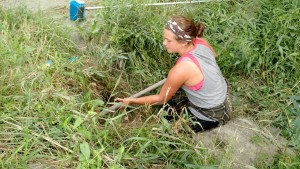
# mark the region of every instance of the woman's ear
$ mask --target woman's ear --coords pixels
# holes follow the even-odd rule
[[[189,44],[189,43],[185,41],[182,41],[182,44],[180,45],[185,46]]]

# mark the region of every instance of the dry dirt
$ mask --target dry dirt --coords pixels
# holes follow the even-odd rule
[[[201,133],[199,133],[194,136],[194,140],[201,146],[207,147],[209,151],[216,155],[215,156],[221,160],[224,165],[222,168],[233,168],[235,169],[252,168],[257,165],[264,164],[271,165],[274,159],[274,156],[278,153],[282,154],[286,154],[289,156],[293,156],[295,155],[292,149],[289,148],[289,142],[283,138],[280,134],[280,130],[273,127],[261,127],[254,121],[249,118],[243,118],[239,118],[233,119],[223,126],[212,130]]]

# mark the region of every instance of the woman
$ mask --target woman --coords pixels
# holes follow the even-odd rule
[[[175,16],[165,24],[163,44],[169,53],[177,53],[180,57],[174,67],[170,70],[165,83],[162,87],[159,94],[136,98],[117,98],[116,100],[128,105],[136,104],[141,105],[146,104],[150,105],[157,104],[170,103],[170,106],[176,106],[172,98],[179,89],[182,88],[186,94],[187,100],[187,108],[189,114],[198,124],[191,126],[193,130],[197,132],[216,127],[227,122],[230,118],[229,114],[231,110],[229,105],[229,101],[227,95],[227,84],[215,60],[216,54],[207,41],[201,38],[205,27],[203,24],[196,24],[189,18],[181,16]]]

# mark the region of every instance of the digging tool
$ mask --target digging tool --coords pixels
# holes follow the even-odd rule
[[[166,79],[164,79],[156,83],[141,91],[129,97],[132,98],[136,98],[141,96],[148,92],[149,92],[157,88],[165,83]],[[101,113],[100,111],[100,115],[104,115],[110,112],[115,112],[113,111],[119,108],[124,104],[120,103],[117,103],[107,109],[104,109]]]
[[[125,7],[131,7],[135,5],[116,6],[105,6],[89,7],[85,7],[85,3],[84,0],[71,0],[70,3],[70,18],[72,21],[76,21],[77,19],[84,20],[84,11],[87,10],[91,10],[108,8]],[[186,4],[201,3],[206,2],[221,1],[223,0],[196,0],[194,1],[173,2],[157,3],[139,4],[137,5],[144,6],[156,6],[167,5]]]

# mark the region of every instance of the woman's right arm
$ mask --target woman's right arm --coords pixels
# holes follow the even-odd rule
[[[166,102],[172,98],[172,97],[181,86],[186,82],[188,78],[187,74],[188,68],[187,70],[183,63],[179,63],[174,66],[170,71],[166,80],[159,93],[160,94],[155,95],[145,96],[137,98],[126,98],[120,99],[122,98],[117,98],[116,101],[118,101],[122,102],[127,105],[135,105],[133,104],[141,105],[145,104],[149,105],[158,104],[162,104]]]

